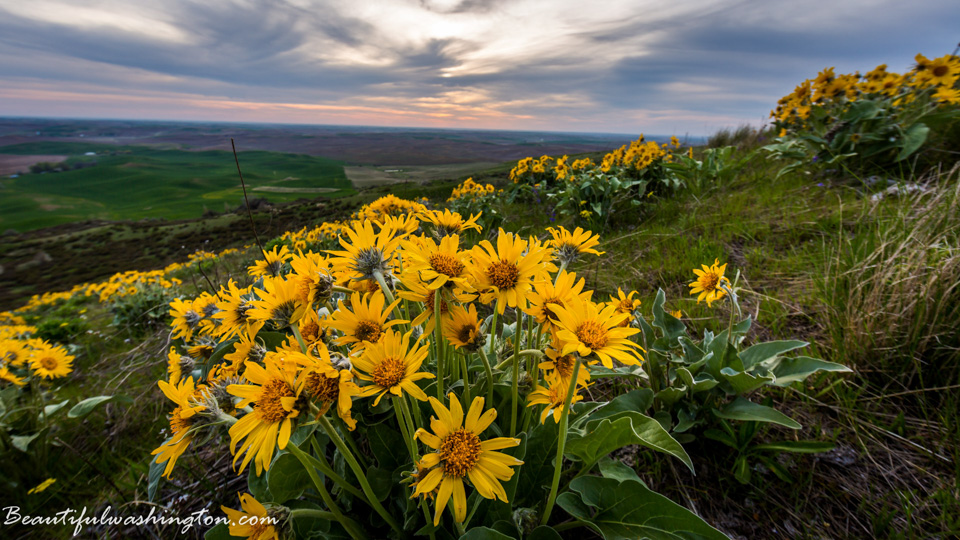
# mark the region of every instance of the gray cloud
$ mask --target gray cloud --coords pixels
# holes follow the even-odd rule
[[[588,129],[596,131],[650,131],[635,122],[652,121],[689,130],[726,121],[756,121],[774,106],[775,99],[827,64],[842,70],[866,70],[883,61],[904,70],[918,51],[935,57],[950,52],[959,36],[951,23],[960,20],[960,5],[946,0],[932,0],[919,7],[889,2],[817,2],[744,1],[656,10],[655,3],[613,2],[590,13],[575,3],[552,2],[540,5],[496,0],[397,0],[372,6],[356,3],[260,0],[205,2],[171,1],[152,6],[153,12],[122,10],[126,4],[93,4],[74,21],[0,0],[0,76],[23,86],[44,83],[153,95],[159,93],[258,102],[387,109],[398,113],[447,113],[477,127],[491,127],[493,121],[519,128]],[[661,117],[668,113],[683,119],[670,123]],[[0,105],[0,114],[16,114]]]

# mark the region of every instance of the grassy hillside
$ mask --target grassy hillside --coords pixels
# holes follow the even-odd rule
[[[89,166],[68,171],[21,175],[17,178],[0,178],[3,196],[0,200],[0,229],[26,230],[90,219],[133,220],[148,218],[181,219],[196,218],[207,211],[221,212],[242,205],[243,196],[232,153],[222,151],[205,151],[197,152],[136,146],[119,146],[79,143],[39,142],[0,147],[0,153],[22,155],[68,155],[67,164],[85,163]],[[353,193],[352,185],[345,175],[341,162],[313,156],[262,151],[240,152],[239,157],[250,198],[261,197],[275,203],[319,196],[340,197]]]

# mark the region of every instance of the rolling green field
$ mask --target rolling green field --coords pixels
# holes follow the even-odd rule
[[[223,151],[191,151],[145,147],[82,143],[40,142],[0,147],[0,154],[33,155],[68,155],[67,164],[96,161],[95,165],[59,173],[25,174],[15,178],[0,178],[0,228],[20,231],[90,219],[135,220],[146,218],[182,219],[199,217],[208,210],[218,212],[234,209],[243,203],[243,195],[232,153]],[[322,195],[331,198],[344,196],[355,192],[340,162],[314,156],[263,151],[240,152],[239,157],[250,198],[259,197],[276,203]],[[95,151],[95,156],[83,155]]]

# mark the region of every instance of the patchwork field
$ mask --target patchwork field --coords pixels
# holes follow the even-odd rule
[[[159,149],[151,147],[44,141],[0,147],[0,153],[10,156],[22,156],[17,169],[28,174],[0,179],[3,195],[0,199],[0,229],[21,231],[90,219],[115,220],[135,220],[147,218],[178,219],[198,218],[205,213],[231,211],[243,204],[243,195],[232,152],[214,150],[194,152],[176,149]],[[329,198],[341,197],[355,192],[340,162],[315,156],[264,151],[249,151],[238,154],[250,197],[260,197],[276,203],[323,195]],[[38,161],[57,162],[63,172],[28,173],[30,165]],[[9,156],[4,163],[18,163]]]

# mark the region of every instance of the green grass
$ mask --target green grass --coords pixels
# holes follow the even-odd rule
[[[43,142],[13,145],[0,148],[1,153],[32,155],[50,153],[72,156],[66,162],[97,161],[96,166],[56,173],[26,174],[14,179],[2,178],[4,196],[0,201],[0,228],[24,231],[42,227],[91,219],[118,220],[137,220],[145,218],[183,219],[200,217],[206,211],[222,212],[243,204],[243,195],[232,153],[223,151],[188,151],[135,146],[121,147],[91,144]],[[338,161],[312,156],[261,151],[239,153],[249,198],[260,197],[276,203],[319,196],[342,197],[355,192]],[[292,192],[264,191],[257,188],[284,190],[292,187]],[[97,156],[83,156],[88,152],[96,152]]]

